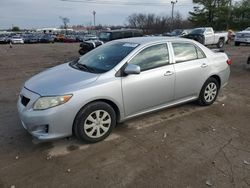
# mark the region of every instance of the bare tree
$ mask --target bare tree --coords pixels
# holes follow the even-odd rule
[[[171,29],[172,20],[170,16],[164,15],[147,14],[143,14],[139,13],[140,14],[134,14],[130,15],[127,19],[128,25],[129,27],[134,28],[142,29],[145,35],[146,34],[161,34],[167,32],[169,32]],[[173,23],[173,29],[191,28],[191,24],[187,19],[183,19],[180,13],[177,12],[174,16]]]
[[[59,18],[62,20],[64,29],[66,30],[66,34],[67,32],[68,24],[70,21],[71,20],[67,17],[64,17],[60,16]]]

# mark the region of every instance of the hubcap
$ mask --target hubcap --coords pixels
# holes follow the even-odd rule
[[[92,112],[86,119],[84,123],[84,132],[91,138],[98,138],[102,136],[106,133],[107,133],[111,125],[111,118],[108,112],[107,112],[103,110],[98,110],[93,112]]]
[[[204,96],[206,102],[210,102],[214,100],[216,96],[217,92],[217,87],[215,83],[211,82],[212,83],[209,83],[205,89]]]

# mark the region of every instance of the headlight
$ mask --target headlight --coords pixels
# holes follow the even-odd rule
[[[37,100],[33,106],[33,109],[36,110],[43,110],[53,107],[63,104],[70,100],[70,98],[73,96],[71,95],[66,95],[64,96],[42,97]]]

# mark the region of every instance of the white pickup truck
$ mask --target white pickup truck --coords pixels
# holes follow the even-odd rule
[[[250,27],[249,27],[244,30],[240,32],[237,32],[235,38],[235,46],[239,46],[240,44],[241,43],[250,44]]]
[[[228,39],[228,33],[226,32],[215,33],[212,27],[205,27],[201,28],[196,28],[192,30],[189,34],[184,36],[186,38],[192,39],[197,41],[204,45],[217,45],[218,48],[222,48],[227,41]]]

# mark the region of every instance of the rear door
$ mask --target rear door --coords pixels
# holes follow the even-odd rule
[[[172,42],[172,47],[174,54],[174,61],[175,61],[174,65],[176,78],[175,87],[175,100],[187,99],[190,98],[194,97],[198,95],[209,73],[210,65],[209,67],[208,61],[204,53],[199,47],[192,43],[182,42],[175,42],[177,43]]]

